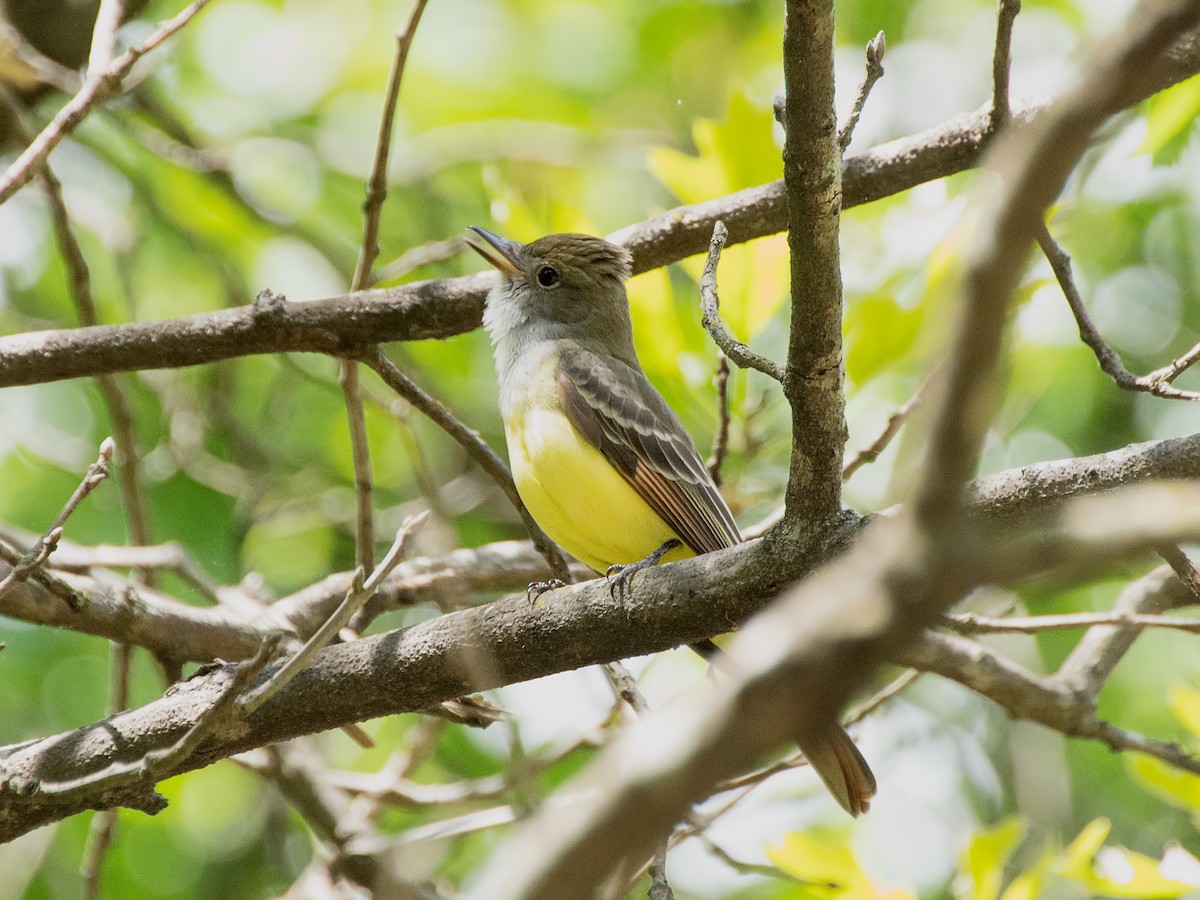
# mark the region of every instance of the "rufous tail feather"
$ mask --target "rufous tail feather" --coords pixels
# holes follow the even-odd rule
[[[876,780],[863,756],[845,729],[839,724],[835,724],[819,743],[812,746],[801,745],[801,750],[829,790],[845,810],[854,816],[865,813],[876,790]]]

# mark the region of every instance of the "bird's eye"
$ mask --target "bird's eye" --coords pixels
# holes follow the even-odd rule
[[[546,265],[540,268],[536,274],[537,281],[543,287],[549,288],[558,285],[561,279],[557,270],[551,266]]]

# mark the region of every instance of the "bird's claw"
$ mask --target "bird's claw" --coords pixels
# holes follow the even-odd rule
[[[610,593],[610,597],[622,605],[631,587],[633,578],[645,566],[644,561],[637,563],[625,565],[610,565],[605,574]]]
[[[625,565],[610,565],[606,571],[606,578],[608,582],[611,597],[622,605],[631,588],[633,579],[639,571],[657,565],[665,555],[683,543],[677,539],[670,539],[644,558],[636,562]]]
[[[551,580],[530,583],[527,587],[527,600],[531,608],[535,606],[542,594],[556,589],[565,586],[565,582],[558,579],[549,579]]]

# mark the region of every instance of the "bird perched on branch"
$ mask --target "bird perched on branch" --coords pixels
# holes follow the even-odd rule
[[[500,280],[487,297],[484,324],[492,338],[500,388],[500,401],[513,477],[523,502],[543,530],[564,549],[599,572],[619,569],[622,589],[638,568],[733,546],[742,540],[736,524],[683,424],[646,377],[636,355],[625,283],[632,270],[628,251],[594,236],[555,233],[525,245],[473,226],[467,242],[500,272]],[[819,744],[800,748],[841,805],[854,816],[865,811],[875,790],[875,778],[848,734],[835,722]],[[692,647],[707,658],[720,651],[709,640]]]

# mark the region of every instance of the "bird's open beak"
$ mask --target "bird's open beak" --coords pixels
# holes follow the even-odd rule
[[[518,254],[522,245],[515,241],[511,241],[477,226],[469,226],[469,231],[475,233],[467,235],[466,242],[470,246],[503,274],[510,276],[520,275],[522,271],[520,267]]]

